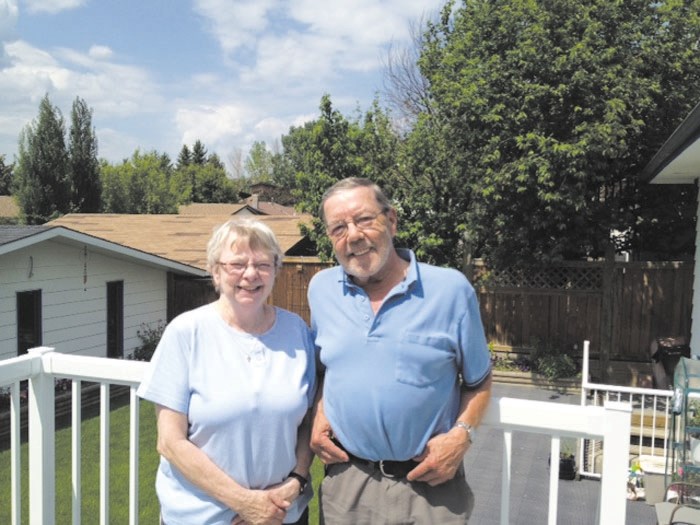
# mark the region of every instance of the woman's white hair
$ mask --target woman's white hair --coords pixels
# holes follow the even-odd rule
[[[231,247],[242,241],[253,251],[264,251],[273,257],[275,268],[279,269],[282,265],[283,253],[275,235],[269,227],[262,222],[257,220],[244,218],[234,218],[215,228],[207,246],[207,270],[212,273],[224,249],[230,234],[232,234]]]

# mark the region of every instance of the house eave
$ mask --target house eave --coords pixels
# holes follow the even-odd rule
[[[700,102],[694,108],[662,146],[641,172],[641,181],[657,184],[686,184],[693,183],[700,175]]]

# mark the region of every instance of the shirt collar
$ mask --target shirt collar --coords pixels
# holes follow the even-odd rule
[[[395,287],[396,291],[403,292],[407,290],[414,282],[418,281],[418,267],[416,258],[414,253],[412,250],[403,248],[397,248],[396,251],[402,259],[409,261],[409,266],[407,272],[406,278]],[[361,289],[361,287],[354,283],[348,274],[344,270],[339,264],[338,269],[340,275],[339,282],[341,282],[343,286],[343,290],[347,293],[350,289]]]

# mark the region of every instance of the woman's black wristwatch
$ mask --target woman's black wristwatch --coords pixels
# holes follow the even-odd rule
[[[308,482],[308,479],[301,475],[293,471],[288,474],[287,478],[293,478],[299,481],[300,485],[299,494],[303,493],[305,489]]]

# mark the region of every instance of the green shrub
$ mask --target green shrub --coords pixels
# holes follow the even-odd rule
[[[531,353],[531,362],[535,371],[550,380],[554,380],[562,378],[574,377],[578,371],[577,365],[573,357],[565,350],[559,349],[548,343],[542,343],[538,341],[534,341],[532,345],[533,349]]]
[[[145,323],[141,325],[141,329],[137,331],[137,335],[143,344],[127,357],[130,359],[144,361],[150,361],[165,328],[165,323],[159,319],[155,327],[153,327]]]

